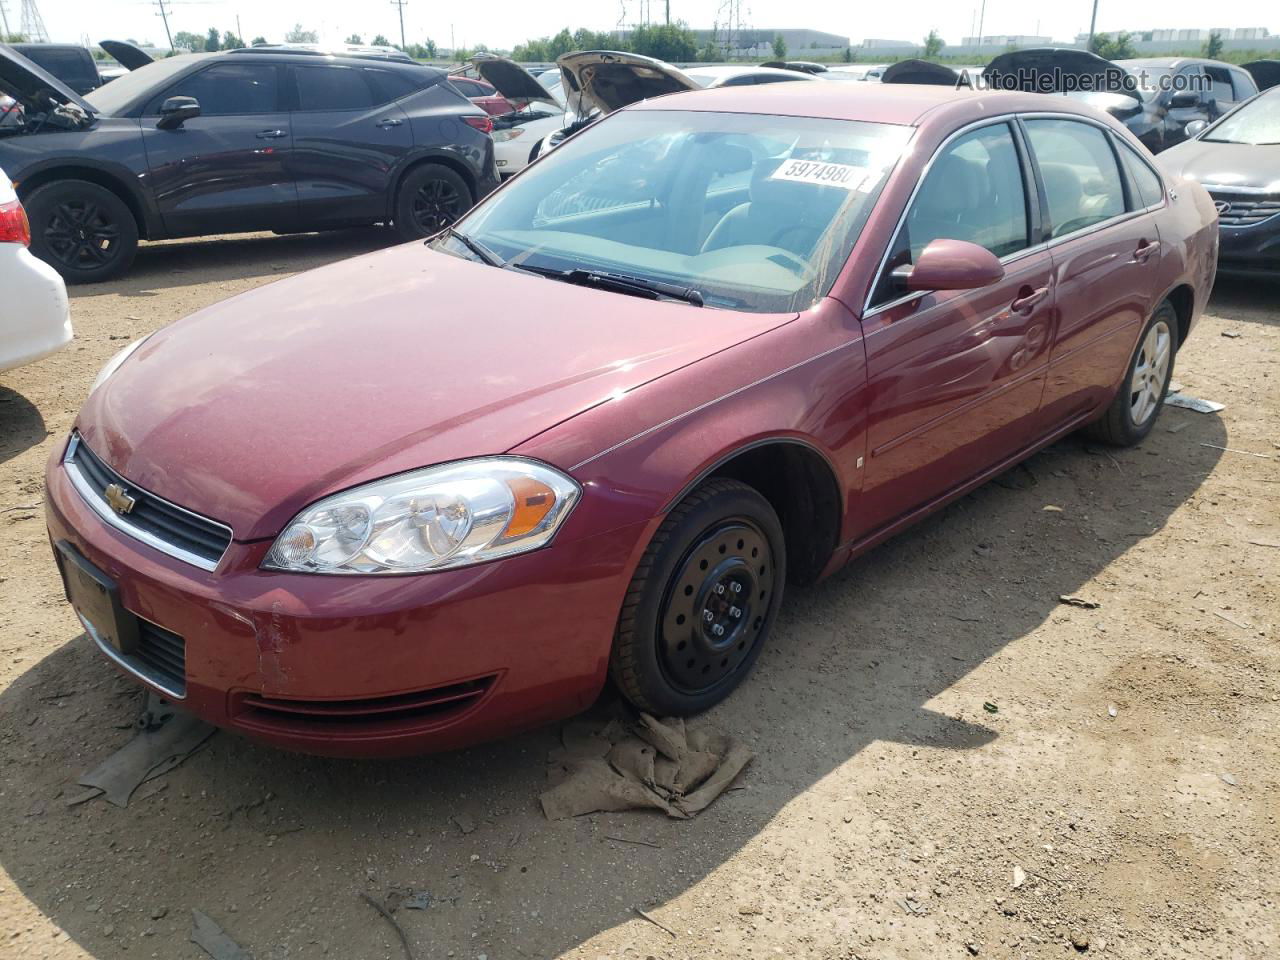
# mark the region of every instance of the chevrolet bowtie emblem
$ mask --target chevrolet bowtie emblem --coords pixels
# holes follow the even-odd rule
[[[105,488],[104,496],[111,508],[120,515],[128,514],[136,505],[136,501],[120,484],[112,483]]]

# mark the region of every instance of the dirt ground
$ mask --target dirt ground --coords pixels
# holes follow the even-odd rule
[[[1109,452],[1067,439],[814,588],[793,591],[756,672],[729,701],[699,720],[747,741],[757,754],[735,789],[689,823],[637,812],[547,823],[536,806],[555,729],[437,758],[365,764],[286,755],[223,734],[124,810],[99,800],[68,807],[78,776],[125,742],[140,704],[135,689],[93,651],[63,599],[42,522],[42,470],[102,363],[129,340],[225,296],[386,242],[375,230],[341,235],[220,239],[146,246],[127,280],[73,290],[74,346],[36,365],[0,376],[0,957],[203,958],[189,938],[192,907],[209,914],[259,960],[404,957],[393,929],[357,894],[410,886],[433,895],[429,909],[396,913],[418,960],[538,958],[917,958],[1102,956],[1242,960],[1280,957],[1280,601],[1280,287],[1224,281],[1174,373],[1190,392],[1227,404],[1219,416],[1168,408],[1142,448]],[[1084,596],[1096,610],[1060,604],[1060,595]]]

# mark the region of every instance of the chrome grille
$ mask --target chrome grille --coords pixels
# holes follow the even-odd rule
[[[1222,192],[1212,191],[1211,195],[1219,212],[1219,225],[1240,227],[1256,225],[1280,213],[1280,198],[1235,196]]]
[[[63,462],[69,476],[83,498],[107,523],[161,551],[206,570],[214,570],[232,540],[232,532],[229,527],[189,511],[132,484],[111,468],[93,452],[78,434],[73,434]],[[134,503],[127,513],[118,513],[108,501],[108,487],[121,488]]]

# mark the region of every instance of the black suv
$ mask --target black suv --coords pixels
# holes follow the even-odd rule
[[[0,114],[0,167],[15,183],[31,222],[32,250],[73,282],[93,282],[118,275],[130,266],[139,240],[262,230],[295,232],[390,222],[406,240],[430,235],[450,224],[498,184],[488,117],[445,81],[446,73],[416,63],[263,47],[174,57],[149,63],[82,97],[21,55],[0,44],[0,92],[16,99],[17,107]]]

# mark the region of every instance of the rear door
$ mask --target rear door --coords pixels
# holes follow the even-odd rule
[[[1042,433],[1063,426],[1108,402],[1130,359],[1141,326],[1152,311],[1162,247],[1155,216],[1165,203],[1163,184],[1151,165],[1103,126],[1080,118],[1041,117],[1022,120],[1044,195],[1044,217],[1057,293],[1055,331],[1041,416]]]
[[[378,221],[388,217],[392,176],[413,147],[413,137],[405,111],[393,101],[413,89],[396,71],[322,63],[291,65],[293,149],[289,169],[297,185],[301,222],[307,226]]]
[[[1053,305],[1052,264],[1044,246],[1035,244],[1039,215],[1021,144],[1011,122],[996,122],[958,135],[935,155],[892,244],[863,322],[867,356],[869,396],[868,454],[863,499],[865,516],[863,533],[893,521],[984,472],[1030,444],[1043,387]],[[979,244],[1000,257],[1006,273],[1001,282],[976,290],[905,293],[891,281],[893,268],[913,262],[930,242],[945,237]]]
[[[291,229],[297,220],[297,193],[286,168],[291,145],[289,113],[281,105],[281,68],[272,63],[220,60],[173,83],[145,106],[141,124],[149,169],[147,180],[168,233],[177,236],[268,229]],[[193,96],[201,105],[201,115],[172,130],[157,127],[160,106],[168,97]]]

